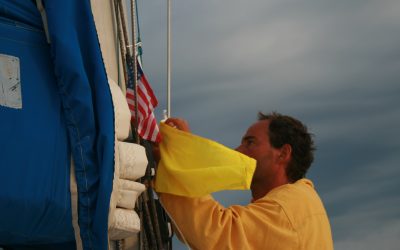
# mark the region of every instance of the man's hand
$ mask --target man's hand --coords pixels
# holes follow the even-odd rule
[[[165,125],[166,124],[177,129],[187,132],[190,132],[190,129],[188,124],[186,120],[178,118],[169,118],[165,121]],[[152,143],[153,155],[156,162],[156,164],[157,166],[160,160],[160,152],[158,143]]]
[[[179,118],[168,118],[165,122],[166,124],[170,126],[186,132],[189,132],[190,134],[190,128],[188,122],[186,120]]]

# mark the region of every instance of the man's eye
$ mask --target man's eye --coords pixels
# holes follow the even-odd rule
[[[247,140],[246,142],[246,146],[250,146],[254,144],[254,141],[252,140]]]

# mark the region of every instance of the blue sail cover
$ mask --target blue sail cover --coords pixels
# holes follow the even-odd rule
[[[70,173],[71,153],[74,162],[78,189],[78,209],[81,238],[85,249],[107,249],[108,241],[107,233],[109,202],[112,188],[114,157],[114,118],[112,101],[89,2],[88,0],[70,0],[66,1],[44,0],[51,44],[47,43],[41,17],[34,1],[20,0],[0,0],[0,92],[0,181],[0,245],[18,246],[56,244],[74,241],[74,233],[71,222],[70,181]]]

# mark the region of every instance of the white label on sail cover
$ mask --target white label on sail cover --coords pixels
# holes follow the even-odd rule
[[[0,54],[0,105],[3,106],[18,109],[22,108],[21,88],[20,73],[20,67],[19,58],[12,56]]]

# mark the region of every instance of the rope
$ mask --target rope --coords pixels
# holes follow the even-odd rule
[[[122,62],[123,69],[124,73],[124,79],[126,80],[128,75],[125,63],[126,61],[125,53],[125,48],[123,40],[120,38],[122,38],[122,34],[120,21],[120,17],[118,9],[118,4],[115,0],[114,2],[114,10],[116,19],[117,27],[117,34],[120,47],[120,51]],[[119,65],[119,62],[118,63]]]
[[[117,4],[119,8],[119,18],[120,16],[122,26],[123,34],[124,43],[125,43],[126,54],[130,54],[128,49],[127,48],[128,44],[129,46],[128,34],[127,30],[126,23],[125,15],[123,7],[122,0],[118,0]]]
[[[135,46],[133,46],[132,49],[132,57],[128,58],[131,60],[128,63],[133,67],[131,72],[133,72],[133,83],[135,94],[135,122],[136,126],[139,126],[138,113],[139,113],[138,108],[138,98],[137,73],[137,60],[135,60],[136,56],[135,50]],[[132,3],[135,0],[131,0],[131,15],[132,35],[132,41],[135,41],[135,19],[133,15],[136,13],[133,10],[134,7]],[[140,138],[137,130],[136,139],[137,143],[140,144]]]

